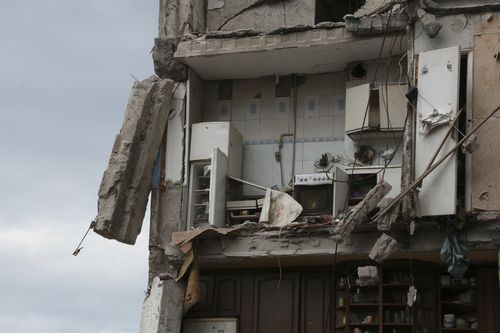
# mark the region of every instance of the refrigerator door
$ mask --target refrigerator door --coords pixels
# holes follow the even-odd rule
[[[211,175],[210,182],[209,205],[209,223],[216,227],[224,227],[225,225],[226,214],[225,210],[226,200],[226,187],[228,163],[228,159],[225,154],[221,152],[218,148],[214,148],[211,160]]]
[[[415,135],[415,173],[416,177],[422,174],[446,135],[450,125],[446,123],[431,130],[427,130],[423,119],[434,116],[437,120],[439,116],[448,117],[451,122],[455,118],[459,103],[460,67],[460,50],[458,46],[419,53],[419,65],[417,113],[418,129]],[[457,181],[457,157],[456,152],[433,171],[423,180],[421,189],[419,193],[420,216],[452,215],[456,213]],[[434,161],[438,160],[456,144],[456,136],[449,136],[437,157]]]

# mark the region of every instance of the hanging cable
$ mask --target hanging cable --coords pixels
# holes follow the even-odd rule
[[[81,246],[85,239],[91,229],[95,227],[97,219],[97,215],[94,220],[90,222],[89,228],[86,231],[83,237],[72,254],[73,256],[77,256],[83,248],[82,246]]]

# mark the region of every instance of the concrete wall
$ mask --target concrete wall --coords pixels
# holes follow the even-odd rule
[[[226,31],[245,29],[268,30],[286,26],[305,25],[314,25],[315,17],[315,0],[291,0],[285,1],[267,0],[208,0],[207,23],[207,27],[209,31],[225,30]]]

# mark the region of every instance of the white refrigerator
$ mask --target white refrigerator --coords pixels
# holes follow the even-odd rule
[[[209,224],[215,227],[224,227],[226,223],[226,210],[227,176],[241,177],[242,150],[243,138],[239,132],[227,122],[205,122],[192,125],[190,147],[190,166],[188,218],[188,228],[205,226]]]

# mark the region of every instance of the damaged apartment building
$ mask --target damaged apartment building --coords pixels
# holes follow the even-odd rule
[[[143,305],[140,331],[144,333],[182,332],[249,333],[301,332],[370,333],[500,332],[499,250],[500,246],[500,95],[500,1],[425,0],[160,0],[159,30],[152,53],[156,75],[134,84],[121,130],[116,139],[99,191],[98,216],[91,226],[99,235],[132,245],[141,231],[148,201],[150,205],[148,292]]]

